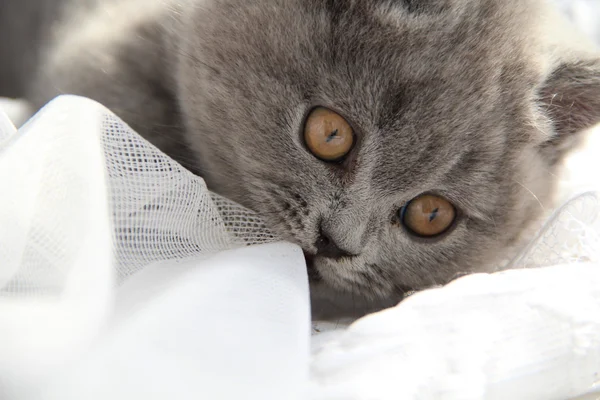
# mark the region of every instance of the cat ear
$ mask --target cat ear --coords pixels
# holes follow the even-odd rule
[[[550,150],[558,158],[576,144],[578,140],[579,133],[593,127],[600,122],[600,59],[561,64],[547,79],[540,92],[540,98],[543,107],[552,123],[554,134],[543,146],[546,150]]]

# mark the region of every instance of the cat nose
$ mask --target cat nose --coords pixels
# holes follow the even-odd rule
[[[331,236],[321,228],[319,236],[316,241],[315,245],[317,249],[317,256],[325,257],[326,258],[339,259],[339,258],[352,256],[352,254],[345,250],[339,247],[339,246],[331,237]]]

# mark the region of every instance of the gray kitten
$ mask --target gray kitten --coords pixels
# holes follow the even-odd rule
[[[600,121],[600,60],[544,0],[191,0],[185,1],[117,0],[80,2],[65,8],[53,29],[53,41],[46,46],[35,81],[26,89],[27,97],[39,107],[60,93],[80,94],[102,102],[153,143],[205,179],[210,188],[264,215],[272,229],[303,248],[308,260],[315,316],[371,310],[398,302],[406,292],[445,283],[461,274],[492,270],[511,247],[519,245],[552,199],[557,169],[564,154],[576,144],[580,133]],[[348,144],[339,158],[326,157],[322,149],[337,145],[343,131]]]

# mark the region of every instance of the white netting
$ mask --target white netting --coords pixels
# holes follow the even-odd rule
[[[16,274],[5,284],[0,286],[0,294],[18,296],[60,293],[68,274],[64,266],[73,264],[73,243],[77,243],[79,224],[66,222],[73,219],[85,218],[85,201],[74,195],[85,193],[85,189],[74,185],[81,177],[72,176],[85,154],[80,154],[83,148],[92,146],[99,140],[103,150],[101,167],[107,177],[101,183],[106,185],[111,226],[113,231],[114,257],[118,283],[153,262],[168,260],[178,260],[210,254],[240,246],[267,243],[275,239],[256,215],[235,203],[208,191],[203,180],[186,170],[143,139],[115,116],[100,106],[75,99],[64,99],[52,105],[52,111],[37,117],[46,119],[44,124],[31,123],[25,127],[12,148],[7,144],[7,151],[27,147],[23,152],[33,159],[27,164],[21,159],[21,167],[33,169],[14,172],[18,166],[7,156],[3,157],[7,165],[5,172],[14,176],[0,183],[3,193],[11,192],[10,185],[24,186],[29,178],[28,187],[37,187],[37,193],[23,193],[24,198],[31,194],[27,227],[3,220],[3,226],[14,226],[0,244],[0,255],[12,254],[11,268]],[[80,113],[86,118],[72,119],[74,108],[81,108]],[[16,251],[15,240],[22,240],[25,247],[20,253]],[[22,174],[24,180],[21,185],[13,181]],[[70,207],[62,207],[66,202],[75,202]],[[21,209],[21,204],[13,203],[13,207]],[[49,208],[60,212],[49,213]]]
[[[102,123],[102,143],[106,157],[115,248],[119,281],[147,265],[158,260],[184,259],[239,246],[265,243],[275,240],[273,236],[254,213],[222,197],[208,191],[203,180],[186,170],[132,131],[112,114],[105,113]]]
[[[588,192],[576,196],[556,210],[529,245],[510,263],[509,268],[521,268],[544,267],[562,264],[595,261],[600,261],[600,228],[599,221],[600,205],[597,192]]]

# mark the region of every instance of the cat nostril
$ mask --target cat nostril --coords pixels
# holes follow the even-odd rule
[[[327,248],[330,244],[331,243],[330,239],[326,236],[322,234],[320,234],[315,244],[316,247],[319,252],[323,249]]]
[[[340,259],[338,258],[353,256],[350,253],[340,248],[334,240],[328,235],[325,232],[321,231],[320,234],[315,243],[317,250],[317,256],[326,257],[324,258]]]

